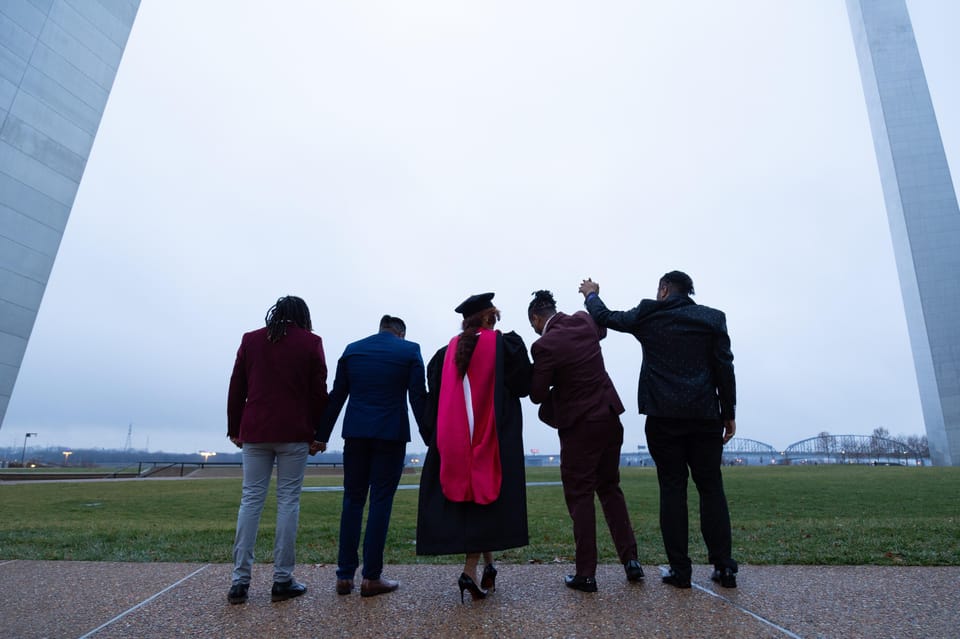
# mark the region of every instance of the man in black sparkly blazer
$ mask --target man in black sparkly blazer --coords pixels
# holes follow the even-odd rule
[[[584,295],[586,308],[599,326],[631,334],[641,343],[643,358],[640,372],[638,394],[639,413],[647,415],[645,431],[650,452],[656,465],[660,492],[660,525],[670,569],[663,582],[681,588],[689,588],[691,584],[691,562],[688,552],[687,481],[688,468],[699,493],[701,529],[714,570],[710,577],[724,587],[736,587],[737,562],[731,556],[731,531],[728,507],[722,484],[721,463],[723,445],[735,434],[735,374],[725,316],[721,311],[697,304],[690,297],[694,292],[692,279],[682,271],[671,271],[660,279],[656,300],[646,299],[629,311],[610,311],[599,297],[599,284],[589,279],[582,281],[579,291]]]

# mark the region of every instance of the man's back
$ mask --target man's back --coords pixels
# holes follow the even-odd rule
[[[411,440],[407,404],[407,393],[417,419],[421,417],[425,400],[424,368],[418,344],[404,340],[388,331],[381,332],[348,345],[339,361],[327,416],[333,415],[334,422],[345,400],[347,404],[343,425],[343,437],[371,438],[404,441]]]
[[[617,331],[631,333],[641,343],[643,354],[638,391],[639,413],[653,416],[679,418],[733,418],[735,399],[735,382],[732,353],[724,314],[718,310],[697,304],[687,296],[675,295],[663,300],[643,300],[636,308],[626,311],[609,311],[598,297],[592,297],[585,303],[597,323]]]
[[[267,328],[263,328],[244,334],[231,378],[228,396],[228,432],[238,436],[242,433],[244,441],[253,443],[269,441],[310,441],[315,427],[327,403],[326,382],[327,371],[321,337],[296,326],[289,326],[286,335],[276,342],[269,341]]]
[[[605,369],[599,341],[605,334],[587,313],[581,311],[571,315],[558,313],[551,317],[539,339],[530,347],[535,364],[530,398],[537,403],[546,401],[552,404],[552,425],[562,429],[584,419],[609,417],[623,413],[623,406]]]

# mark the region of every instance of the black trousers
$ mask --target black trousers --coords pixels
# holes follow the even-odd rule
[[[736,571],[738,566],[731,556],[731,530],[728,506],[723,488],[721,471],[723,424],[718,420],[678,419],[647,416],[645,429],[648,446],[656,466],[660,492],[660,523],[665,549],[669,564],[678,575],[689,577],[691,573],[691,561],[688,554],[688,523],[687,488],[688,468],[699,494],[700,529],[708,551],[708,561],[717,568],[728,567]]]

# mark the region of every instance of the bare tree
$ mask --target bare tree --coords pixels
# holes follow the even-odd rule
[[[830,452],[832,440],[830,433],[826,431],[822,431],[817,435],[818,439],[817,446],[819,452],[825,454],[829,454]]]
[[[910,435],[905,438],[905,443],[911,448],[919,453],[921,457],[928,458],[930,454],[928,439],[926,435]]]

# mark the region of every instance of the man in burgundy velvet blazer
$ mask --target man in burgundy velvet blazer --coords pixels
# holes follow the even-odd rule
[[[314,442],[314,435],[328,401],[326,382],[327,370],[321,337],[292,323],[287,328],[283,339],[273,342],[268,339],[268,328],[263,328],[244,334],[231,377],[228,395],[228,438],[245,443],[280,442]]]
[[[597,559],[594,495],[598,496],[617,552],[630,582],[643,580],[643,570],[638,560],[637,545],[619,479],[620,452],[623,441],[623,429],[619,417],[624,407],[605,368],[599,341],[607,334],[583,310],[572,315],[557,312],[552,293],[539,290],[527,310],[531,325],[541,337],[532,345],[533,373],[530,395],[532,402],[541,404],[540,419],[558,429],[561,446],[561,476],[568,510],[573,521],[576,552],[576,574],[565,577],[566,586],[586,592],[595,592],[597,587],[595,578]]]
[[[243,451],[243,485],[233,553],[234,567],[228,601],[233,605],[247,602],[254,560],[254,550],[261,516],[275,463],[277,476],[276,488],[277,520],[274,542],[274,581],[270,599],[276,602],[304,595],[306,586],[293,579],[300,496],[308,455],[325,449],[325,444],[313,438],[328,400],[326,384],[327,370],[321,337],[313,333],[309,310],[303,299],[285,295],[270,308],[265,319],[266,327],[243,334],[230,380],[227,403],[227,437]]]

